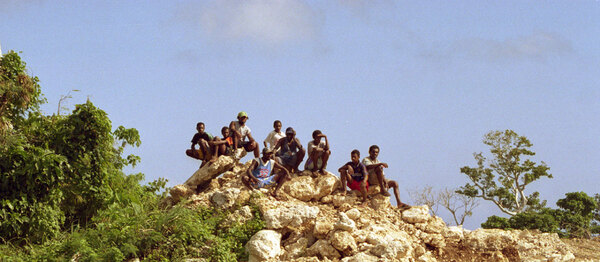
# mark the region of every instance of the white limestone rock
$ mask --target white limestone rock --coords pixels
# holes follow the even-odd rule
[[[279,229],[288,227],[293,228],[297,228],[306,223],[315,219],[319,212],[319,208],[314,206],[313,207],[303,204],[299,204],[291,207],[284,207],[271,209],[266,211],[263,215],[266,223],[266,227],[270,229]]]
[[[251,237],[251,238],[246,245],[246,249],[249,253],[250,257],[249,261],[263,261],[267,260],[274,259],[280,255],[281,249],[280,244],[282,235],[278,232],[273,230],[261,230]]]

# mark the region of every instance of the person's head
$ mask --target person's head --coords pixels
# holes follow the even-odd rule
[[[263,159],[268,159],[272,158],[273,152],[270,148],[266,147],[262,150]]]
[[[223,128],[222,126],[221,133],[225,139],[226,138],[229,137],[230,133],[229,128],[226,126],[224,126]]]
[[[286,137],[289,139],[295,138],[294,137],[296,133],[295,131],[292,127],[288,127],[286,130]]]
[[[245,124],[246,120],[247,122],[248,117],[247,113],[244,111],[242,111],[238,113],[237,117],[238,121],[242,124]]]
[[[203,134],[205,129],[205,124],[202,122],[198,122],[196,126],[196,131],[197,129],[198,133]]]
[[[359,150],[355,149],[351,152],[351,159],[354,164],[355,162],[355,164],[359,162],[360,158],[360,154]]]
[[[313,130],[312,137],[314,140],[317,140],[317,136],[323,133],[319,130],[315,130],[314,132]],[[319,139],[320,141],[320,136]]]
[[[275,132],[280,132],[282,127],[282,124],[280,120],[275,120],[273,124],[273,125]]]
[[[376,145],[371,145],[369,149],[369,155],[372,160],[375,160],[377,158],[380,151],[379,147]]]

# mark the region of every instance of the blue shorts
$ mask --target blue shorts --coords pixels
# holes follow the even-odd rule
[[[260,181],[256,182],[251,182],[251,183],[253,187],[258,189],[274,185],[275,184],[276,184],[275,176],[274,175],[263,178],[259,177],[256,178]]]

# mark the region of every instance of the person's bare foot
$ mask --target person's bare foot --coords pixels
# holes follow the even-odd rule
[[[390,195],[390,193],[385,190],[382,189],[381,193],[384,197],[385,196],[389,197]]]

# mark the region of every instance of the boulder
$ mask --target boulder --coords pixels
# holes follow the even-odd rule
[[[307,249],[307,255],[310,256],[317,256],[323,258],[333,259],[337,259],[341,257],[340,253],[326,240],[322,239],[320,239],[315,242],[311,247]]]
[[[221,155],[216,161],[211,164],[208,164],[197,170],[184,184],[190,188],[197,188],[198,186],[203,187],[209,183],[213,179],[219,176],[220,174],[233,168],[235,164],[233,157]]]
[[[175,204],[179,202],[183,199],[187,198],[195,193],[195,190],[186,185],[176,185],[170,190],[171,198],[171,204]]]
[[[334,226],[335,229],[338,229],[350,232],[354,231],[356,228],[356,223],[347,216],[344,212],[340,212],[338,215],[339,219],[338,220]]]
[[[326,238],[327,234],[332,230],[333,230],[334,226],[330,221],[326,220],[327,219],[323,217],[321,218],[317,218],[313,230],[313,235],[316,237],[320,239]]]
[[[341,260],[343,262],[376,262],[380,260],[376,257],[366,253],[362,252],[349,257],[346,257]]]
[[[349,256],[355,254],[358,248],[356,243],[354,239],[350,233],[345,231],[336,231],[332,236],[330,240],[330,242],[334,248],[335,248],[339,251],[345,256]]]
[[[335,176],[328,172],[324,175],[320,175],[315,178],[309,175],[304,175],[306,171],[297,175],[292,176],[291,180],[283,184],[282,190],[289,195],[301,201],[317,201],[329,195],[339,187],[339,179]]]
[[[428,221],[430,217],[429,213],[429,209],[427,205],[422,205],[424,206],[414,206],[402,212],[402,218],[405,222],[412,223],[424,223]]]
[[[239,195],[240,195],[241,190],[237,188],[228,188],[226,189],[221,191],[217,191],[212,194],[210,198],[211,204],[215,207],[219,209],[228,209],[234,206],[235,205]]]
[[[249,261],[263,261],[271,259],[278,257],[281,251],[280,244],[282,234],[273,230],[261,230],[252,236],[250,240],[246,243],[246,249],[249,253],[250,257]]]
[[[270,229],[279,229],[288,227],[291,228],[297,228],[306,223],[315,219],[319,212],[319,208],[306,205],[302,204],[298,204],[290,207],[284,207],[271,209],[264,212],[263,216],[266,223],[266,227]]]
[[[345,213],[347,216],[349,218],[355,221],[357,221],[360,216],[360,212],[357,208],[353,208],[345,212]]]

